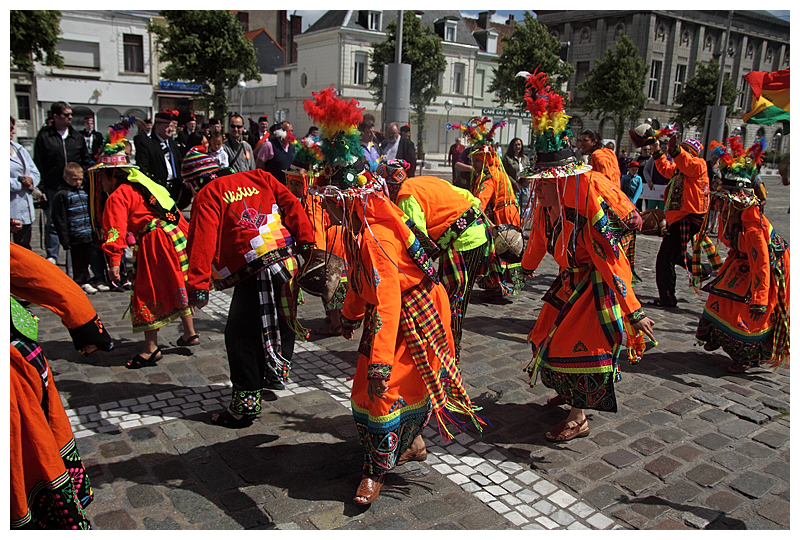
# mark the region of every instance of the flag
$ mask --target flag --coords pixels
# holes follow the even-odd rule
[[[751,87],[753,92],[751,111],[743,116],[743,120],[749,123],[764,125],[770,125],[780,121],[789,121],[790,114],[789,110],[790,106],[790,69],[773,72],[752,71],[743,77]]]

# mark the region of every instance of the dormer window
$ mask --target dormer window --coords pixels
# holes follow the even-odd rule
[[[493,32],[489,32],[487,36],[486,47],[486,52],[490,54],[497,54],[497,48],[498,36]]]
[[[358,13],[358,24],[369,30],[376,31],[381,31],[382,15],[382,11],[359,10]]]
[[[446,20],[445,23],[444,41],[451,42],[455,42],[456,40],[457,21],[453,20]]]

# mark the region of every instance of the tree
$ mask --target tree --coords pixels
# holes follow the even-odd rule
[[[227,99],[225,88],[232,89],[241,77],[245,80],[262,80],[258,73],[256,52],[252,42],[245,38],[240,24],[230,12],[222,10],[212,11],[199,10],[195,11],[163,11],[159,13],[166,19],[166,25],[155,23],[148,24],[148,30],[156,35],[159,61],[170,63],[162,71],[161,76],[170,81],[183,81],[202,86],[204,103],[214,111],[214,117],[223,118],[227,115]]]
[[[10,10],[10,33],[11,67],[15,66],[20,71],[29,72],[34,70],[34,60],[48,66],[63,67],[63,57],[56,51],[56,46],[59,42],[61,11],[28,11]]]
[[[619,34],[615,49],[607,50],[604,59],[596,60],[592,70],[588,73],[585,81],[578,86],[578,90],[587,92],[586,97],[581,100],[581,108],[596,113],[597,118],[609,116],[614,120],[616,148],[620,148],[620,142],[625,132],[625,120],[638,118],[645,105],[647,98],[643,91],[647,67],[633,42],[625,34]]]
[[[403,18],[403,29],[401,62],[411,66],[410,94],[410,103],[417,128],[418,148],[423,148],[423,136],[426,120],[426,109],[441,93],[441,88],[438,83],[439,76],[446,69],[446,60],[442,50],[441,38],[434,34],[430,27],[422,25],[413,11],[405,11]],[[397,33],[397,21],[391,21],[387,26],[387,37],[385,41],[370,44],[373,49],[369,70],[375,75],[368,83],[377,104],[384,103],[383,88],[383,73],[384,65],[394,63]]]
[[[719,64],[716,60],[712,60],[707,64],[698,64],[694,76],[687,80],[683,90],[675,96],[675,102],[679,104],[676,119],[684,125],[698,126],[703,127],[705,123],[707,106],[715,106],[719,75]],[[729,115],[731,113],[738,93],[735,82],[725,77],[720,104],[727,106]]]
[[[559,40],[547,33],[547,28],[526,11],[524,15],[524,20],[516,25],[511,38],[503,37],[503,51],[498,60],[498,67],[493,70],[493,79],[487,91],[496,93],[496,100],[500,106],[510,103],[519,108],[524,107],[525,78],[515,76],[519,71],[527,71],[532,73],[536,70],[546,72],[552,88],[556,90],[567,81],[569,76],[574,70],[573,66],[560,60],[558,53],[561,47]]]

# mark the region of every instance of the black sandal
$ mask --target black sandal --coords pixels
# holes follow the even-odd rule
[[[195,334],[196,335],[190,336],[188,340],[184,340],[182,336],[177,339],[177,345],[182,347],[198,345],[199,343],[199,335]]]
[[[155,366],[157,362],[163,358],[162,351],[160,347],[147,358],[140,355],[136,355],[133,359],[126,364],[126,368],[131,369],[139,369],[143,367]],[[162,355],[157,358],[155,357],[158,355]]]
[[[232,429],[238,429],[248,427],[253,423],[252,417],[244,416],[237,420],[227,408],[222,413],[218,413],[215,418],[212,414],[211,422],[215,425]]]

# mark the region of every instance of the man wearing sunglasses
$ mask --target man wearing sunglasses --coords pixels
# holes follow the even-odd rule
[[[41,130],[37,136],[34,147],[34,161],[41,175],[41,180],[39,186],[46,198],[44,208],[46,220],[45,240],[46,258],[53,263],[57,263],[59,252],[59,240],[51,216],[51,205],[46,201],[51,201],[61,185],[67,186],[63,179],[63,169],[67,162],[77,162],[83,167],[84,171],[89,167],[91,158],[83,137],[71,124],[73,116],[71,105],[63,100],[52,104],[50,108],[50,114],[53,119],[53,123]]]
[[[223,149],[227,155],[229,166],[237,173],[256,169],[252,146],[244,139],[244,122],[243,117],[236,113],[232,113],[229,122],[229,135],[223,143]]]

